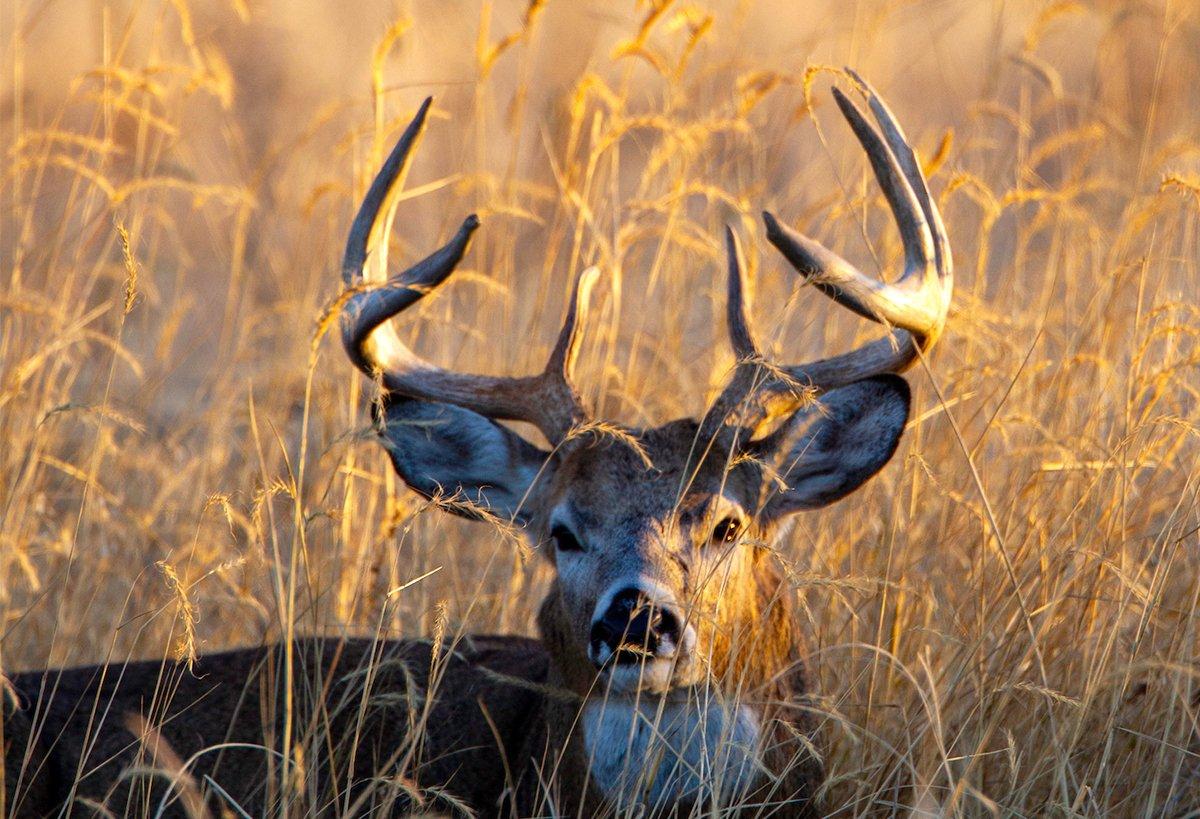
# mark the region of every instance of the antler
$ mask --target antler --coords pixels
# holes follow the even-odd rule
[[[382,256],[377,270],[386,271],[387,240],[411,150],[421,133],[433,98],[427,98],[374,179],[351,227],[343,263],[343,277],[348,287],[365,288],[349,297],[342,311],[343,343],[353,363],[370,376],[381,376],[384,389],[401,396],[456,405],[492,418],[525,421],[536,425],[554,445],[562,441],[572,427],[588,417],[571,378],[592,286],[598,275],[593,267],[577,276],[570,305],[556,344],[542,373],[521,377],[498,377],[459,373],[444,369],[424,360],[403,343],[388,320],[409,307],[439,285],[455,270],[480,222],[472,213],[446,245],[400,274],[373,288],[364,264],[373,250]]]
[[[953,264],[945,228],[914,153],[890,110],[866,82],[849,70],[866,99],[880,130],[874,129],[854,103],[834,87],[834,98],[864,149],[899,227],[905,254],[905,270],[893,285],[868,277],[820,243],[789,228],[768,212],[763,213],[768,239],[806,280],[837,302],[864,317],[894,328],[888,335],[841,355],[796,365],[772,365],[763,361],[753,341],[743,302],[740,255],[734,233],[727,232],[729,292],[726,318],[738,364],[731,380],[706,414],[708,432],[731,420],[752,429],[804,403],[813,392],[820,393],[873,375],[902,372],[933,345],[944,327],[953,287]]]

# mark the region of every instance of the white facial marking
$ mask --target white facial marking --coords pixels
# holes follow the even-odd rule
[[[710,696],[706,702],[672,701],[661,705],[656,698],[645,698],[641,701],[615,697],[606,700],[592,699],[585,705],[582,719],[584,746],[589,759],[590,776],[603,793],[621,809],[643,804],[650,810],[663,809],[682,799],[712,801],[727,805],[743,795],[761,778],[763,768],[760,758],[760,729],[756,715],[747,706],[723,703]]]
[[[608,662],[613,652],[606,644],[600,644],[598,647],[589,645],[588,650],[589,656],[593,662],[601,665]]]
[[[606,667],[605,671],[598,686],[600,692],[614,695],[635,693],[641,691],[657,694],[666,692],[675,687],[690,684],[693,680],[690,671],[692,664],[688,659],[681,658],[678,662],[670,659],[648,659],[641,663]]]

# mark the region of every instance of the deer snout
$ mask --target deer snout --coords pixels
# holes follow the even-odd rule
[[[653,598],[643,590],[629,586],[613,594],[607,606],[593,622],[590,634],[589,655],[595,665],[600,667],[610,662],[620,665],[639,663],[651,659],[670,659],[687,648],[682,617],[673,606]]]

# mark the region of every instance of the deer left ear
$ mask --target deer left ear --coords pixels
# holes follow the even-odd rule
[[[907,422],[910,403],[910,390],[903,378],[888,375],[866,379],[828,392],[817,402],[796,412],[776,431],[756,445],[757,455],[773,467],[784,486],[771,479],[766,485],[762,517],[767,521],[803,510],[818,508],[838,500],[857,489],[884,466],[893,456]]]
[[[475,412],[448,404],[396,398],[387,404],[383,419],[382,437],[396,470],[409,487],[428,498],[437,497],[445,501],[442,508],[460,516],[478,519],[490,515],[524,524],[529,520],[528,497],[537,478],[548,470],[550,454],[531,444],[511,430]]]

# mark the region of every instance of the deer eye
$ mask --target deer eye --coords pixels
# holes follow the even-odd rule
[[[579,540],[565,525],[559,524],[552,527],[550,535],[555,543],[556,550],[560,552],[582,552],[584,549],[582,544]]]
[[[742,530],[742,525],[740,521],[732,517],[725,517],[715,525],[709,542],[716,545],[734,543],[740,535]]]

